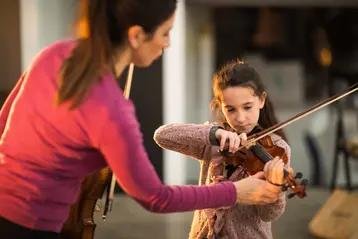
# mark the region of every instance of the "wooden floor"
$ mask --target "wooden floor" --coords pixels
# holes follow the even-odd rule
[[[145,211],[140,206],[127,196],[121,195],[116,197],[112,212],[108,214],[107,222],[103,222],[100,218],[100,214],[96,216],[97,229],[96,230],[95,239],[145,239],[149,238],[164,239],[186,239],[189,231],[192,217],[192,213],[156,214]],[[275,239],[305,239],[314,238],[309,234],[308,225],[312,218],[329,196],[329,191],[322,189],[307,189],[308,196],[303,199],[294,198],[288,200],[287,210],[282,217],[273,223],[273,234]]]

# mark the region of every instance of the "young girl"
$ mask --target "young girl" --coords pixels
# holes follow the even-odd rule
[[[212,124],[168,124],[157,129],[154,135],[154,139],[162,148],[173,150],[198,159],[201,164],[201,169],[199,181],[199,185],[210,184],[215,184],[222,181],[237,181],[249,176],[246,169],[242,166],[224,165],[224,157],[217,151],[227,148],[232,152],[236,152],[239,146],[245,144],[247,135],[261,128],[268,128],[278,122],[274,114],[272,105],[257,72],[248,64],[237,61],[232,61],[215,73],[213,80],[213,88],[214,98],[212,102],[212,108],[216,113],[217,121]],[[276,219],[284,212],[286,203],[284,191],[275,202],[265,205],[245,205],[241,203],[231,207],[199,210],[195,211],[189,238],[194,239],[210,238],[231,239],[272,239],[271,222]],[[285,140],[285,136],[281,130],[270,136],[275,144],[285,149],[289,161],[285,166],[283,161],[276,158],[265,165],[264,174],[266,180],[276,185],[281,185],[283,181],[283,166],[288,167],[290,163],[290,148]]]

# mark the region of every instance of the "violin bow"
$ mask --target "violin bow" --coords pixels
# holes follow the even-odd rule
[[[112,205],[114,198],[114,194],[116,183],[116,177],[114,173],[112,171],[110,184],[108,190],[108,196],[106,200],[104,211],[102,217],[103,220],[106,220],[107,214],[107,212],[112,210]],[[132,62],[129,66],[129,68],[125,86],[124,91],[124,95],[125,99],[129,99],[130,92],[133,75],[134,65]]]
[[[358,83],[356,83],[341,93],[335,95],[315,105],[307,110],[296,115],[283,122],[270,127],[260,132],[249,137],[248,136],[248,140],[246,144],[239,147],[238,150],[239,150],[245,147],[249,147],[251,146],[257,141],[279,130],[300,119],[305,117],[322,108],[328,105],[333,103],[338,100],[347,96],[358,90]]]

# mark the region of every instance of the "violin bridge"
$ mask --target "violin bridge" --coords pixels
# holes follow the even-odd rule
[[[252,142],[246,142],[248,143],[243,146],[248,149],[249,149],[254,146],[256,145],[256,141]]]

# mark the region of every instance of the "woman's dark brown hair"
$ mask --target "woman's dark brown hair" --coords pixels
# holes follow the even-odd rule
[[[80,12],[78,20],[78,43],[67,60],[63,64],[61,68],[59,79],[60,87],[55,104],[59,105],[67,101],[71,100],[71,108],[75,108],[83,101],[91,87],[103,74],[110,73],[114,73],[114,59],[115,51],[126,43],[128,29],[132,26],[137,25],[141,26],[150,36],[157,28],[174,14],[176,7],[176,0],[81,0],[80,7]]]
[[[227,63],[220,69],[214,74],[212,85],[213,89],[214,98],[211,103],[211,108],[216,114],[219,120],[225,122],[225,119],[223,115],[221,110],[222,96],[222,91],[229,87],[234,87],[238,86],[251,88],[258,97],[261,97],[264,92],[265,92],[265,88],[263,84],[260,76],[255,69],[248,64],[240,61],[241,60],[236,60]],[[268,128],[278,123],[277,116],[276,118],[274,111],[274,107],[268,95],[265,101],[264,107],[261,109],[258,124],[264,129]],[[287,139],[282,129],[276,132],[276,133],[282,137],[286,142]]]

